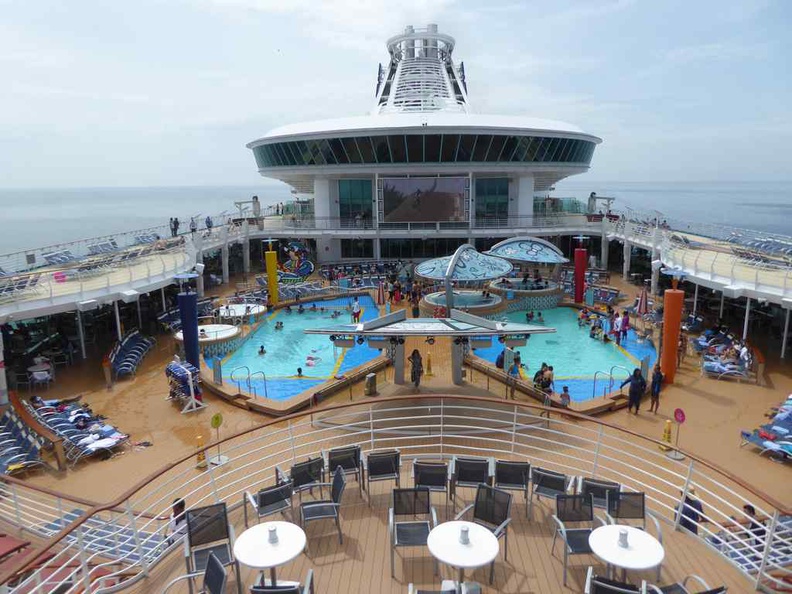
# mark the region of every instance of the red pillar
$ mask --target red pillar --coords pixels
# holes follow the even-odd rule
[[[673,383],[677,366],[678,343],[680,334],[684,301],[684,291],[675,289],[665,290],[664,299],[663,339],[661,357],[661,369],[666,383]]]
[[[587,250],[584,248],[576,248],[574,254],[574,301],[581,304],[584,300],[584,293],[585,277],[587,262]]]

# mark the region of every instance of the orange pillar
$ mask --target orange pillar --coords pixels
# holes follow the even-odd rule
[[[677,358],[678,344],[681,327],[684,298],[684,291],[675,289],[665,290],[664,297],[663,342],[661,356],[661,369],[666,383],[673,383],[677,366]]]

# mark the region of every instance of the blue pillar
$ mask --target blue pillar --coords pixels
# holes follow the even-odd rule
[[[197,293],[178,293],[178,300],[186,360],[198,369],[200,369],[199,354],[198,327],[197,312]]]

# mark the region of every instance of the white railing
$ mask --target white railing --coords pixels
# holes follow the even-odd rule
[[[550,408],[474,397],[438,396],[430,398],[410,397],[379,399],[376,404],[354,403],[297,414],[227,438],[218,445],[230,461],[219,469],[196,471],[194,456],[182,458],[153,474],[110,505],[89,509],[76,505],[84,515],[67,525],[44,549],[56,555],[11,590],[42,594],[51,590],[51,584],[38,581],[43,572],[70,563],[74,585],[64,592],[90,591],[96,593],[122,590],[145,577],[156,564],[181,545],[167,542],[166,523],[172,500],[183,497],[191,507],[225,501],[231,509],[242,505],[244,491],[252,491],[274,483],[276,465],[282,468],[333,447],[359,443],[364,451],[397,447],[405,458],[472,455],[529,461],[537,466],[571,475],[595,477],[619,482],[627,490],[645,492],[649,508],[667,524],[667,530],[679,525],[678,509],[694,485],[705,509],[697,530],[712,551],[740,569],[758,589],[768,590],[792,573],[792,513],[767,496],[703,460],[689,456],[683,462],[671,460],[658,449],[659,442],[597,420],[566,411],[564,417],[550,419]],[[4,476],[0,485],[7,496],[0,498],[0,512],[7,521],[42,538],[48,536],[75,503]],[[760,518],[766,519],[767,532],[760,537],[731,518],[747,519],[742,506],[754,505]],[[113,577],[127,580],[117,586],[109,585]],[[213,455],[217,443],[203,449]]]

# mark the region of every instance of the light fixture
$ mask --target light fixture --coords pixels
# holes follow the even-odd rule
[[[430,336],[426,338],[425,342],[430,345],[434,345],[435,343],[435,338],[432,336]]]
[[[356,341],[358,345],[360,345],[364,344],[365,340],[363,336],[361,334],[357,339]]]
[[[337,338],[335,335],[330,335],[330,340],[331,342],[335,342]]]

